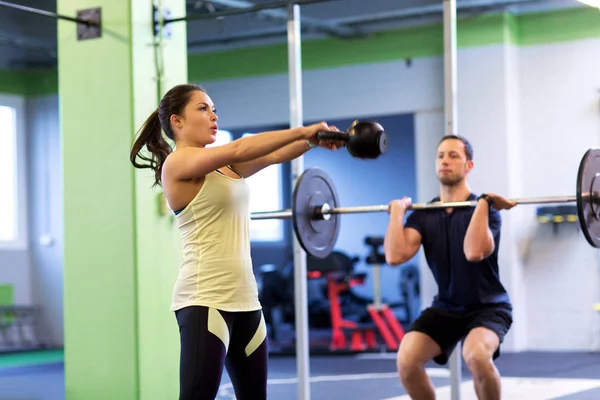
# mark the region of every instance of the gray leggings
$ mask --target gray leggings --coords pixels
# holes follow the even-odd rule
[[[266,399],[268,352],[266,334],[266,327],[261,310],[246,312],[226,312],[201,306],[190,306],[175,312],[180,334],[181,353],[180,358],[180,400],[215,400],[222,378],[223,366],[225,366],[231,379],[237,400],[259,400]]]

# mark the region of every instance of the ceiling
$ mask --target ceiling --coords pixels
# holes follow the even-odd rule
[[[303,34],[303,39],[329,36],[341,38],[365,37],[373,32],[410,25],[442,21],[442,0],[331,0],[300,6]],[[209,19],[191,20],[187,22],[188,48],[190,53],[286,41],[286,9],[273,9],[262,11]],[[12,69],[16,70],[54,68],[56,64],[56,19],[0,6],[0,69]],[[495,12],[508,8],[517,12],[543,9],[582,6],[577,0],[457,0],[458,16]],[[203,17],[223,11],[243,8],[262,3],[268,3],[277,0],[186,0],[186,15],[190,17],[199,16]],[[8,0],[9,2],[56,13],[56,0]],[[184,16],[172,15],[173,18]]]

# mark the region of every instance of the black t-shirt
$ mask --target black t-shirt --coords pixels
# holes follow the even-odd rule
[[[428,264],[438,285],[438,293],[434,298],[432,306],[441,308],[451,311],[465,311],[475,309],[484,305],[503,304],[511,307],[509,297],[499,278],[498,254],[500,241],[501,221],[500,212],[492,207],[489,212],[488,224],[494,238],[495,246],[493,253],[488,257],[479,262],[469,262],[466,258],[463,245],[466,232],[475,208],[471,207],[456,207],[449,213],[444,209],[416,210],[411,213],[406,220],[405,227],[415,228],[421,235],[424,251]],[[471,194],[468,200],[473,200],[477,198],[476,194]],[[439,196],[431,201],[440,201]]]

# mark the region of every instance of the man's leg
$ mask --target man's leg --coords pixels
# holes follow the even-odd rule
[[[397,359],[397,365],[400,379],[405,389],[411,398],[417,400],[435,400],[435,390],[433,385],[425,370],[425,364],[430,360],[441,353],[440,347],[435,341],[425,334],[417,331],[407,332],[401,341]]]
[[[430,400],[435,399],[435,391],[432,383],[425,371],[425,365],[429,360],[434,359],[436,363],[442,365],[446,364],[449,356],[456,344],[461,338],[462,327],[460,318],[443,310],[432,308],[428,308],[422,312],[412,325],[408,332],[401,341],[397,359],[397,365],[401,382],[408,393],[413,400]]]
[[[467,336],[464,342],[463,351],[463,356],[468,367],[472,374],[476,393],[479,400],[501,400],[501,382],[499,373],[493,362],[493,355],[499,345],[499,339],[496,333],[486,328],[478,327],[472,330]]]
[[[463,347],[463,356],[468,367],[472,374],[476,393],[480,400],[496,400],[501,398],[501,377],[493,361],[500,355],[500,345],[512,324],[512,315],[511,310],[502,307],[485,309],[473,313],[467,317],[467,335]]]

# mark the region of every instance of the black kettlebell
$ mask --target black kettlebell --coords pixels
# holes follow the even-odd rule
[[[346,142],[345,146],[349,154],[355,158],[366,159],[374,159],[385,153],[388,147],[388,135],[379,123],[371,121],[363,121],[355,120],[349,128],[347,132],[340,132],[322,131],[318,132],[318,139],[324,139],[341,140]]]
[[[374,159],[385,153],[388,147],[388,135],[380,124],[376,122],[368,121],[361,122],[357,120],[352,124],[348,130],[349,138],[346,146],[347,150],[353,157],[365,159]]]

